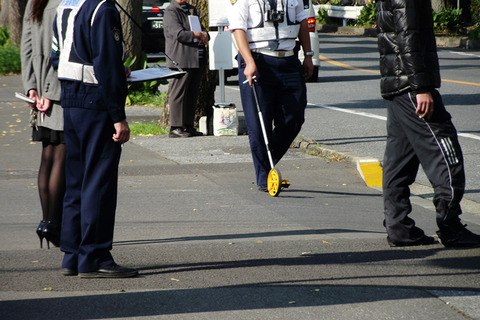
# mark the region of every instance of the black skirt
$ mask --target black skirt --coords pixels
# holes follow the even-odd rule
[[[63,144],[65,143],[64,136],[64,132],[62,131],[53,130],[45,127],[40,126],[39,125],[38,130],[34,128],[32,132],[32,141],[40,141],[45,142],[49,144]]]

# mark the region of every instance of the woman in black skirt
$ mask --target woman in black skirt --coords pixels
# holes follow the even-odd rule
[[[40,246],[43,247],[43,238],[46,238],[48,249],[50,242],[58,247],[60,243],[60,233],[62,216],[63,200],[65,189],[65,175],[64,171],[66,150],[63,133],[63,110],[59,104],[60,98],[60,83],[50,63],[50,58],[52,43],[52,26],[57,7],[62,0],[29,0],[25,12],[21,45],[22,77],[24,88],[27,96],[35,101],[32,105],[32,117],[31,122],[33,129],[32,140],[42,142],[42,154],[38,177],[38,187],[43,216],[41,221],[36,230],[40,240]]]

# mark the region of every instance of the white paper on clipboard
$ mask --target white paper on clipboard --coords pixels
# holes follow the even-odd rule
[[[198,16],[188,16],[188,18],[190,25],[190,30],[193,32],[201,32],[202,30],[200,22]],[[196,42],[199,40],[195,39],[194,38],[194,42]]]
[[[162,79],[166,79],[174,77],[181,75],[186,72],[176,71],[161,67],[155,67],[151,68],[143,69],[140,70],[132,71],[129,78],[127,78],[127,82],[140,82],[157,80]]]

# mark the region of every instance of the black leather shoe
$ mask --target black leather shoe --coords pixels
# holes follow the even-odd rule
[[[62,268],[62,275],[65,276],[74,276],[78,275],[78,273],[77,269],[71,268]]]
[[[423,237],[418,240],[410,242],[393,242],[387,235],[387,241],[390,247],[401,247],[412,246],[429,245],[438,244],[439,242],[433,237],[428,236],[424,235]]]
[[[182,128],[177,128],[170,131],[169,136],[171,138],[185,138],[193,136],[190,133],[186,131]]]
[[[82,278],[125,278],[134,277],[138,275],[138,270],[131,268],[121,266],[115,263],[111,264],[111,265],[104,267],[92,272],[84,273],[78,273],[78,276]]]
[[[185,131],[191,134],[191,136],[203,136],[203,133],[195,130],[195,129],[190,127],[186,127],[185,129],[184,127],[184,131]]]
[[[480,236],[468,230],[465,225],[461,227],[457,230],[441,230],[437,231],[437,235],[438,235],[442,243],[446,247],[480,247]]]

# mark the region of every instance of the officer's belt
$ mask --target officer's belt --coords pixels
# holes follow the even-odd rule
[[[270,56],[277,57],[289,57],[295,55],[294,50],[278,50],[278,51],[266,49],[252,49],[250,50],[254,53],[258,53]]]

